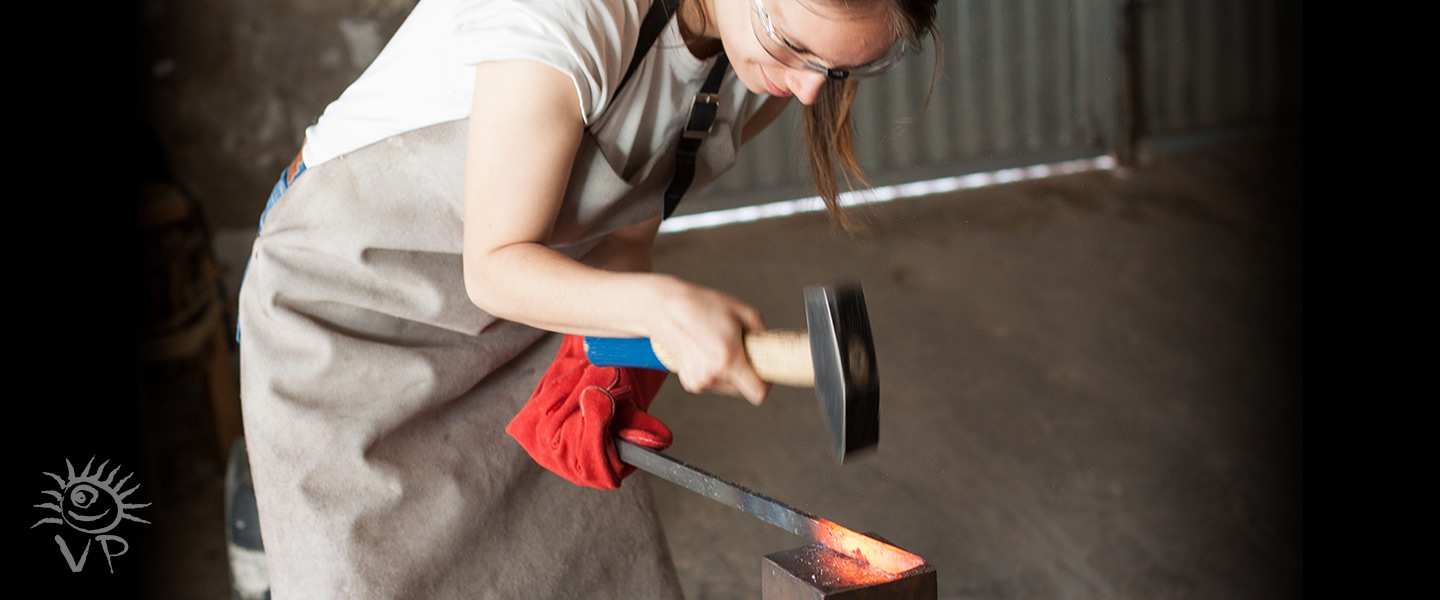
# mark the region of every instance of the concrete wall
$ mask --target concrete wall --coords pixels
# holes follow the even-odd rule
[[[144,116],[161,141],[177,181],[203,204],[211,228],[253,228],[276,176],[297,152],[305,128],[372,61],[412,8],[416,0],[141,0],[139,6],[141,87]]]

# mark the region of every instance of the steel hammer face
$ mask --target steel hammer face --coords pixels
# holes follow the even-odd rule
[[[857,283],[827,286],[807,286],[804,291],[810,346],[814,368],[816,393],[838,463],[842,463],[848,453],[878,444],[879,428],[879,394],[874,345],[863,295]]]

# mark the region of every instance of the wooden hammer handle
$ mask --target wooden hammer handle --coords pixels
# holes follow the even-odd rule
[[[782,385],[798,387],[814,387],[814,368],[808,333],[804,331],[792,330],[771,330],[747,335],[745,339],[746,353],[756,373],[762,380]]]
[[[814,371],[808,333],[804,331],[783,329],[747,334],[744,340],[747,356],[756,373],[762,380],[777,384],[796,387],[814,387]],[[671,356],[664,348],[652,341],[651,345],[656,358],[673,372]]]

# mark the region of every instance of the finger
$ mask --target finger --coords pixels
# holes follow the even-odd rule
[[[747,305],[737,311],[736,315],[746,332],[762,332],[769,329],[766,325],[760,312],[756,309]]]
[[[740,393],[748,402],[757,407],[761,405],[767,396],[770,389],[770,384],[760,379],[747,365],[744,373],[736,379],[735,383]]]
[[[644,412],[636,411],[627,418],[628,422],[617,431],[617,436],[628,441],[657,450],[663,450],[671,445],[673,441],[673,434],[669,428],[657,418]]]
[[[734,386],[727,383],[719,383],[712,387],[707,391],[710,393],[729,396],[742,397],[742,393]]]
[[[708,388],[696,381],[685,372],[681,370],[678,374],[682,387],[687,392],[693,394],[699,394],[708,391]]]

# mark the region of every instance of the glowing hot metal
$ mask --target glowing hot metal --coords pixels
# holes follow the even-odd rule
[[[656,451],[621,440],[616,443],[621,461],[756,517],[763,521],[813,541],[892,575],[898,575],[925,565],[922,558],[891,545],[853,531],[830,521],[816,517]]]

